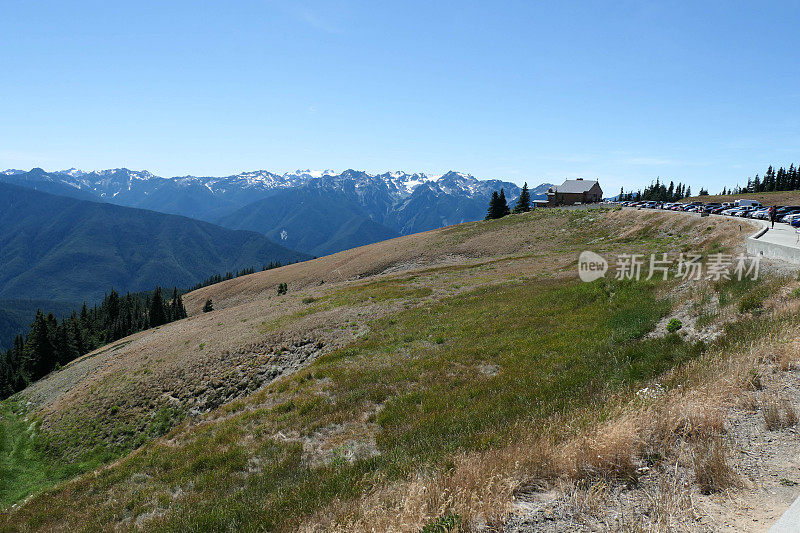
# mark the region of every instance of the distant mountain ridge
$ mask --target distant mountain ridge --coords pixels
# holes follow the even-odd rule
[[[261,266],[272,261],[289,262],[306,259],[307,255],[280,246],[259,233],[248,231],[237,231],[185,217],[54,195],[0,182],[0,298],[59,300],[67,302],[96,301],[112,288],[132,292],[153,289],[156,285],[188,287],[216,273]]]
[[[399,171],[376,174],[350,169],[343,172],[302,170],[279,175],[265,170],[252,171],[224,177],[187,176],[168,178],[159,177],[147,171],[134,171],[123,168],[89,172],[73,169],[51,172],[37,168],[27,172],[15,170],[0,171],[0,180],[51,193],[186,216],[232,228],[257,231],[289,247],[314,255],[327,254],[393,237],[483,218],[492,192],[503,187],[509,202],[514,202],[521,188],[513,183],[500,180],[480,180],[469,174],[451,171],[439,176]],[[542,198],[550,184],[543,184],[531,189],[532,198]]]

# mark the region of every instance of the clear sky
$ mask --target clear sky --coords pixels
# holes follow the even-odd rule
[[[768,164],[800,163],[800,2],[672,1],[349,1],[104,1],[0,0],[0,168],[144,168],[160,175],[225,175],[258,168],[281,172],[302,168],[424,171],[435,175],[454,168],[480,177],[537,183],[572,177],[599,178],[607,194],[645,184],[657,176],[717,190],[764,170]]]

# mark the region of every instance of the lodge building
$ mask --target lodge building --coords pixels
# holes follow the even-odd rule
[[[582,178],[571,180],[566,180],[562,185],[550,187],[546,194],[548,198],[547,206],[571,205],[578,204],[595,203],[601,201],[603,193],[598,181],[594,180],[585,180]]]

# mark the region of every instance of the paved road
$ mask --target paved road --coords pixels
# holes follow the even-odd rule
[[[787,246],[796,247],[800,248],[800,233],[798,233],[798,229],[782,223],[776,223],[774,227],[769,229],[759,240]],[[760,220],[756,222],[760,222],[764,227],[770,225],[765,221]]]
[[[800,529],[800,498],[794,501],[794,502],[774,525],[769,529],[768,533],[797,533]]]
[[[800,234],[797,229],[782,223],[776,223],[773,229],[768,222],[760,220],[755,220],[762,228],[766,228],[766,232],[762,234],[757,234],[747,239],[746,244],[748,253],[755,255],[761,255],[765,257],[784,260],[793,263],[800,264]]]

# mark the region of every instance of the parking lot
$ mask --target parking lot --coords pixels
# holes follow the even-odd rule
[[[761,228],[761,230],[745,238],[746,249],[749,254],[771,259],[777,259],[789,264],[800,265],[800,206],[776,206],[776,217],[774,228],[769,219],[769,206],[754,205],[744,206],[727,206],[722,204],[694,202],[690,203],[632,202],[618,202],[623,207],[643,209],[667,210],[699,214],[703,216],[724,216],[746,218],[751,223]]]
[[[775,207],[775,222],[794,227],[800,227],[800,205],[788,205],[764,206],[754,200],[746,200],[742,199],[735,202],[717,203],[704,203],[700,201],[694,201],[690,203],[676,202],[642,201],[632,201],[620,202],[621,206],[651,209],[691,212],[709,215],[719,215],[769,221],[770,217],[769,208]]]

